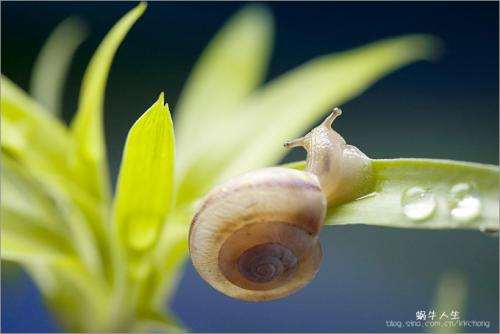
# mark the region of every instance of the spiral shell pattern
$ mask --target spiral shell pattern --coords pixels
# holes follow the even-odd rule
[[[202,202],[193,219],[189,236],[189,245],[192,261],[200,276],[216,289],[229,296],[249,301],[261,301],[281,298],[298,290],[312,280],[319,268],[322,256],[318,235],[324,221],[327,203],[316,176],[310,173],[279,167],[273,167],[250,172],[235,178],[213,189]]]

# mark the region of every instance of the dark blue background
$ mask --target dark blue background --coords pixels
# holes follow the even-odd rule
[[[272,78],[316,56],[357,46],[385,37],[408,33],[431,33],[441,38],[446,46],[443,56],[438,62],[413,64],[381,80],[360,97],[342,106],[346,114],[336,125],[337,130],[371,157],[411,157],[447,158],[498,164],[498,3],[459,2],[377,3],[276,3],[267,4],[276,20],[275,47],[268,78]],[[490,332],[498,332],[498,239],[467,231],[416,231],[357,226],[325,228],[322,235],[325,257],[319,276],[305,289],[287,299],[261,304],[252,304],[226,298],[201,281],[189,263],[173,302],[173,310],[193,331],[275,332],[391,331],[385,325],[385,320],[414,320],[416,310],[432,308],[437,284],[442,274],[453,271],[467,278],[468,296],[462,319],[491,321]],[[151,3],[145,14],[130,32],[118,53],[111,72],[106,95],[106,126],[110,164],[115,178],[127,129],[162,90],[166,92],[168,101],[174,112],[177,98],[193,64],[206,44],[227,18],[245,4],[241,3],[157,3]],[[93,33],[78,52],[72,67],[65,95],[64,117],[67,121],[74,113],[81,76],[94,49],[112,24],[131,7],[134,3],[24,3],[2,2],[2,72],[27,90],[34,57],[53,27],[67,16],[75,14],[87,20]],[[35,288],[24,274],[8,272],[12,279],[6,279],[4,269],[2,287],[2,331],[55,331],[59,329],[46,310]],[[287,160],[304,158],[298,150]]]

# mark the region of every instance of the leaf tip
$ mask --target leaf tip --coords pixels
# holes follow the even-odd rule
[[[64,29],[66,33],[70,33],[78,35],[79,39],[83,42],[88,36],[90,32],[90,27],[88,23],[83,18],[76,16],[69,16],[60,23],[58,27]]]
[[[439,60],[442,56],[444,54],[445,50],[444,42],[440,37],[432,35],[429,35],[425,36],[427,39],[428,47],[427,45],[428,51],[428,59],[432,61],[434,61]]]
[[[418,53],[422,59],[430,61],[436,61],[440,59],[443,53],[444,49],[444,44],[442,39],[437,36],[428,34],[419,34],[408,37],[411,39],[409,41],[411,46],[412,47],[408,48]]]
[[[156,102],[155,101],[155,105],[159,107],[159,110],[167,112],[169,114],[170,114],[170,110],[169,107],[168,102],[165,101],[165,95],[167,95],[163,92],[161,92]]]
[[[148,5],[147,6],[147,2],[143,1],[141,1],[136,7],[135,9],[141,14],[146,10]]]
[[[157,100],[157,104],[161,104],[159,105],[164,106],[165,104],[164,99],[165,101],[165,96],[164,92],[161,92]]]
[[[273,25],[273,17],[271,11],[265,6],[258,4],[252,4],[244,7],[239,13],[244,20],[248,23],[255,28],[266,30],[271,29]]]

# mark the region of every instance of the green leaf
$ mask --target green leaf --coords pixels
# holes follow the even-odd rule
[[[38,183],[37,181],[10,158],[2,153],[1,158],[1,169],[0,174],[1,186],[1,206],[2,210],[8,210],[22,216],[38,225],[64,235],[66,231],[54,201],[49,198],[42,185]]]
[[[81,189],[81,181],[73,172],[71,164],[71,159],[74,155],[73,141],[66,128],[54,115],[48,112],[8,79],[2,76],[1,95],[2,135],[1,139],[3,176],[10,177],[10,170],[16,168],[16,173],[31,177],[38,182],[37,187],[26,188],[11,203],[18,205],[25,202],[21,201],[22,197],[29,199],[28,203],[35,203],[32,198],[43,187],[43,194],[38,196],[57,199],[57,207],[52,210],[65,215],[58,215],[59,219],[65,223],[68,229],[64,233],[71,235],[77,248],[88,264],[97,272],[101,271],[99,255],[96,249],[94,237],[90,229],[94,232],[102,255],[106,258],[105,235],[103,229],[103,207]],[[6,198],[19,193],[20,187],[17,183],[12,187],[6,188]],[[37,217],[34,221],[39,222],[48,221]],[[16,166],[6,160],[16,160]],[[26,209],[23,214],[32,212]]]
[[[75,257],[76,255],[68,241],[63,235],[56,233],[47,228],[40,226],[39,222],[28,216],[21,213],[2,206],[0,214],[1,220],[1,256],[3,260],[8,260],[22,263],[24,262],[41,263],[58,261],[70,257]]]
[[[180,278],[181,272],[185,259],[188,254],[188,236],[189,226],[185,221],[189,221],[193,213],[190,211],[174,211],[169,217],[162,232],[162,235],[158,244],[152,257],[152,265],[153,271],[147,284],[148,290],[144,295],[154,308],[158,308],[162,306],[168,298],[172,296],[176,284]]]
[[[232,151],[236,156],[223,174],[222,178],[274,163],[285,155],[286,151],[281,144],[287,139],[297,137],[333,106],[337,106],[361,94],[376,81],[402,67],[419,60],[428,60],[435,57],[437,42],[434,37],[423,35],[408,35],[379,41],[350,51],[318,58],[275,80],[253,95],[234,117],[242,118],[239,123],[231,132],[224,142],[232,142],[230,134],[237,134],[237,144]],[[269,143],[278,143],[270,146]]]
[[[149,312],[145,314],[139,314],[139,320],[135,322],[132,328],[131,332],[146,333],[182,333],[186,331],[176,318],[170,314],[163,313],[157,312]]]
[[[213,122],[219,122],[227,114],[233,111],[243,99],[249,95],[264,78],[269,60],[272,43],[273,27],[272,17],[265,8],[254,6],[249,6],[237,13],[218,33],[209,44],[195,66],[181,95],[176,114],[177,147],[180,155],[178,161],[179,171],[196,155],[198,143],[202,144],[204,140],[193,140],[193,138],[203,138],[206,133],[213,129]]]
[[[171,207],[173,198],[174,146],[174,137],[173,126],[168,106],[164,106],[164,98],[162,93],[158,100],[138,119],[129,132],[125,146],[118,180],[114,206],[115,222],[122,239],[131,248],[138,251],[144,250],[150,247],[155,243],[161,227]]]
[[[51,188],[48,184],[38,181],[33,174],[11,159],[8,155],[2,154],[1,169],[1,193],[2,237],[6,242],[2,245],[2,249],[7,251],[1,255],[13,260],[28,256],[28,260],[35,261],[56,257],[47,255],[48,253],[63,256],[62,249],[73,255],[78,254],[89,268],[96,273],[101,273],[102,269],[98,252],[94,238],[82,214],[72,203],[70,199],[56,187]]]
[[[482,231],[499,231],[499,170],[498,166],[475,163],[446,160],[424,159],[381,159],[373,161],[375,185],[370,194],[359,199],[339,206],[329,208],[326,221],[326,225],[362,224],[404,228],[443,229],[474,229]],[[427,192],[425,198],[430,201],[419,202],[421,206],[405,207],[412,219],[404,213],[404,203],[419,204],[413,201],[402,201],[402,196],[416,186]],[[303,169],[305,164],[302,162],[286,165],[291,168]],[[462,185],[468,185],[470,192],[460,192],[467,188]],[[452,212],[453,208],[459,209]],[[477,198],[478,202],[472,199]],[[434,204],[434,209],[430,210]]]
[[[77,174],[95,197],[105,202],[109,200],[110,195],[103,126],[103,107],[106,82],[113,58],[118,48],[128,31],[145,10],[147,4],[141,3],[118,21],[106,36],[91,59],[84,76],[82,85],[77,113],[71,125],[71,129],[76,142],[78,151]]]
[[[39,262],[56,260],[56,259],[75,255],[73,250],[66,237],[68,231],[57,211],[55,204],[49,199],[42,186],[34,180],[21,169],[16,167],[15,163],[7,157],[2,155],[1,168],[1,204],[0,213],[2,234],[1,251],[2,259],[17,261],[25,260]]]
[[[61,114],[62,100],[65,81],[74,53],[87,36],[87,28],[84,22],[74,17],[69,17],[58,25],[53,31],[42,48],[34,64],[33,70],[31,78],[30,91],[35,99],[53,113],[57,115]]]
[[[97,279],[88,273],[79,261],[71,259],[54,263],[25,263],[24,266],[39,288],[48,304],[58,320],[64,328],[70,328],[76,332],[95,332],[100,331],[109,332],[106,320],[110,313],[109,300],[109,287],[104,280]]]
[[[71,171],[68,165],[68,158],[72,153],[72,140],[65,126],[50,113],[38,104],[23,91],[7,78],[2,75],[1,84],[0,111],[2,120],[1,125],[1,149],[8,152],[25,165],[42,172],[54,173],[66,177],[70,177]]]
[[[73,172],[71,164],[71,158],[74,154],[74,150],[72,138],[64,125],[6,77],[2,76],[1,81],[1,107],[0,111],[2,119],[1,123],[1,146],[2,152],[10,156],[38,179],[45,184],[70,194],[77,204],[85,207],[91,218],[91,222],[100,223],[100,206],[82,190],[82,182]]]
[[[432,37],[423,35],[409,35],[380,41],[346,52],[320,57],[270,82],[250,96],[236,111],[216,123],[216,127],[202,137],[203,147],[199,152],[197,163],[190,166],[181,182],[180,202],[188,202],[205,193],[214,182],[253,169],[272,164],[284,156],[286,152],[281,145],[285,139],[297,137],[332,106],[339,105],[361,93],[376,81],[403,66],[416,61],[435,57],[436,40]],[[216,155],[211,151],[212,146],[217,148]]]
[[[167,298],[172,298],[177,284],[182,277],[182,270],[185,264],[185,260],[188,255],[188,243],[187,241],[188,233],[187,229],[182,230],[182,226],[178,224],[175,225],[172,225],[172,229],[168,229],[167,232],[172,232],[172,237],[165,238],[165,241],[170,243],[170,247],[168,248],[168,252],[162,253],[164,256],[160,262],[160,258],[155,258],[157,267],[155,268],[157,276],[153,286],[152,286],[154,294],[150,296],[149,301],[153,303],[153,305],[161,306]],[[190,220],[188,217],[184,222],[183,226],[188,226],[185,222]]]

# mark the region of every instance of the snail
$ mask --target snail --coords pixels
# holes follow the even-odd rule
[[[284,146],[288,148],[303,146],[307,152],[307,164],[304,171],[281,167],[271,167],[255,170],[233,178],[211,190],[202,201],[192,220],[189,235],[189,250],[193,264],[202,278],[219,291],[231,297],[254,302],[278,299],[296,292],[312,280],[318,271],[322,258],[322,250],[318,237],[324,223],[327,207],[360,197],[371,181],[371,160],[357,148],[346,143],[342,136],[332,129],[332,123],[341,113],[340,108],[334,108],[330,115],[319,125],[303,137],[285,142]]]

